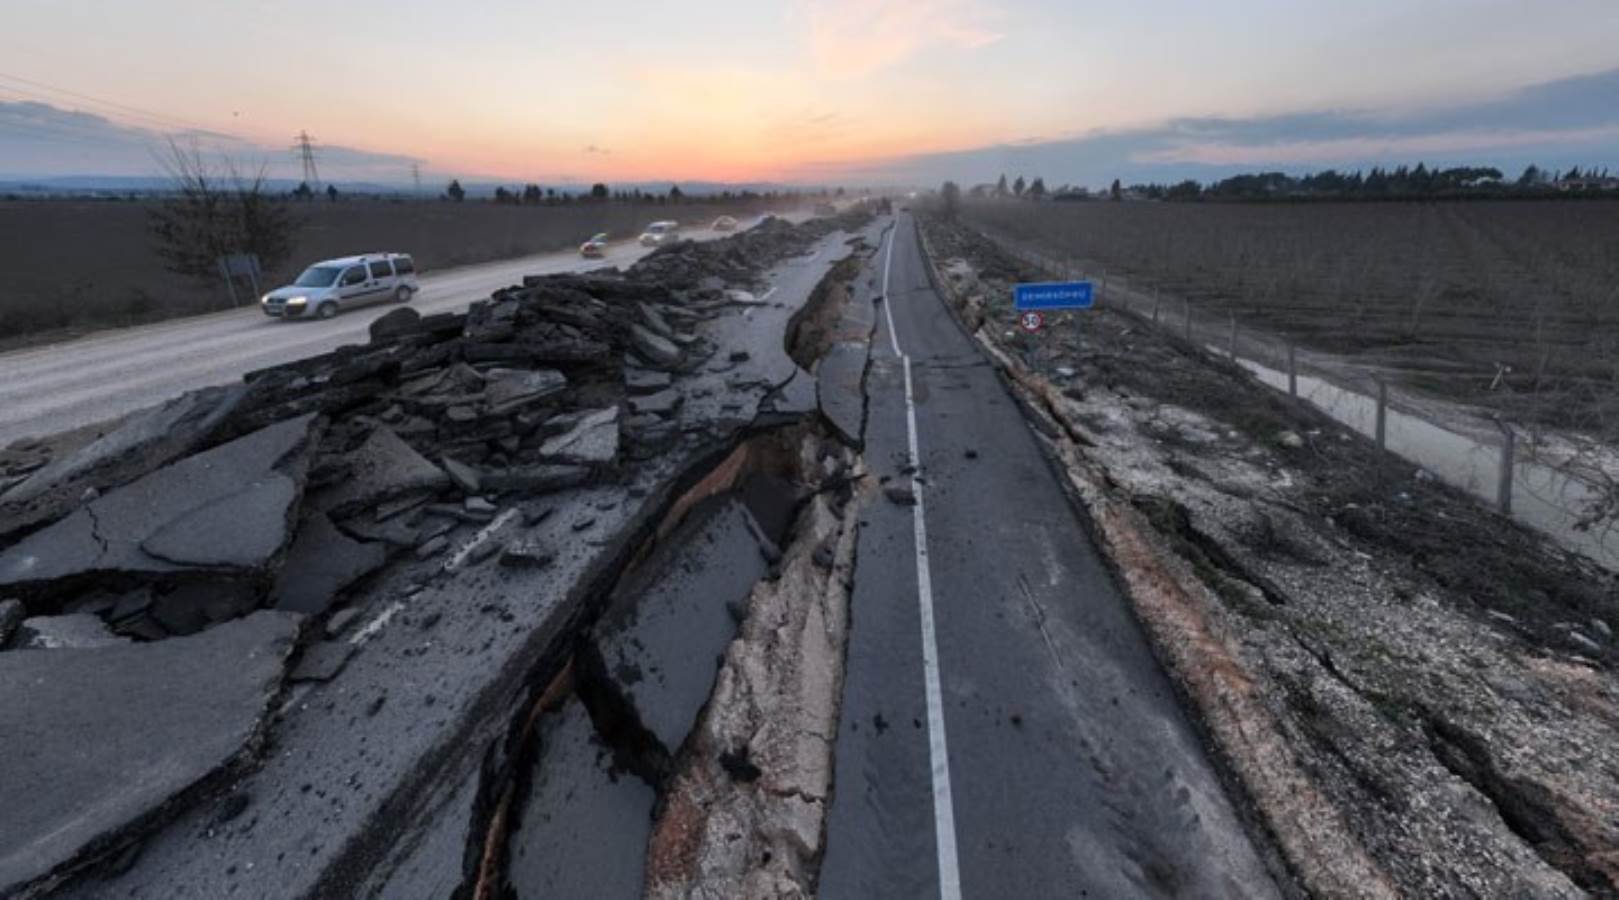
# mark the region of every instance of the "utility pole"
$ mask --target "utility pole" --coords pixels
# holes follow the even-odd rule
[[[419,197],[421,194],[421,180],[420,167],[418,162],[413,161],[411,165],[411,172],[414,184],[415,194]]]
[[[316,166],[316,159],[314,139],[305,132],[301,130],[295,138],[296,142],[293,149],[299,152],[302,164],[303,180],[309,186],[312,191],[318,191],[320,186],[318,172]]]

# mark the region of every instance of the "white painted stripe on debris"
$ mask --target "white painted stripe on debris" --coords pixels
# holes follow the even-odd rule
[[[941,900],[960,900],[961,890],[938,653],[925,520],[924,486],[920,479],[921,469],[910,358],[900,351],[888,297],[893,244],[899,227],[896,219],[885,261],[883,283],[884,304],[893,349],[902,359],[908,435],[908,451],[914,497],[913,522],[922,643],[937,856]]]
[[[386,607],[374,618],[353,635],[350,639],[351,645],[359,645],[368,640],[388,624],[399,612],[403,611],[405,607],[402,602],[396,601]]]
[[[477,533],[451,557],[444,567],[446,571],[452,572],[461,568],[469,556],[482,545],[491,539],[494,534],[519,513],[519,508],[513,507],[502,512]]]

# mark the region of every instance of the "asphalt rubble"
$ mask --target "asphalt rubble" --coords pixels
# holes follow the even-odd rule
[[[963,225],[927,217],[924,232],[942,290],[1003,371],[1090,520],[1161,660],[1196,717],[1262,842],[1272,846],[1297,886],[1311,896],[1610,896],[1619,892],[1619,772],[1605,762],[1619,755],[1619,657],[1615,575],[1500,516],[1312,410],[1291,404],[1223,361],[1138,317],[1109,308],[1087,311],[1077,328],[1060,315],[1050,331],[1031,336],[1018,329],[1008,300],[1011,283],[1044,278]]]
[[[732,597],[694,619],[675,615],[642,588],[613,589],[657,527],[704,476],[759,432],[817,420],[814,380],[789,357],[783,336],[870,219],[859,213],[794,226],[776,219],[727,240],[662,247],[629,270],[527,278],[460,313],[422,316],[403,306],[373,321],[370,343],[248,375],[241,384],[193,392],[93,432],[13,443],[0,456],[0,780],[8,811],[0,828],[0,895],[425,896],[476,882],[496,800],[519,784],[521,715],[590,634],[600,682],[611,684],[674,767],[752,585],[771,574],[792,514],[758,496],[805,498],[785,481],[736,480],[685,528],[724,528],[726,547],[746,536],[754,561],[724,574],[737,583],[706,594]],[[674,686],[667,677],[624,684],[623,674],[684,652],[671,627],[655,647],[593,622],[657,623],[659,610],[713,648],[703,678]],[[816,481],[841,480],[853,457],[826,451]],[[586,743],[579,706],[557,712]],[[680,696],[678,705],[640,696],[656,688]]]

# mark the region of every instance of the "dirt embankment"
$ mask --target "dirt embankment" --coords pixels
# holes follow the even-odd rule
[[[1572,896],[1619,891],[1619,703],[1614,576],[1484,509],[1321,416],[1296,407],[1196,349],[1111,309],[1087,312],[1077,326],[1062,315],[1041,335],[1025,335],[1010,325],[1009,283],[1039,277],[964,227],[929,220],[925,234],[947,293],[1012,378],[1087,510],[1162,660],[1199,719],[1233,783],[1306,891],[1323,896]]]

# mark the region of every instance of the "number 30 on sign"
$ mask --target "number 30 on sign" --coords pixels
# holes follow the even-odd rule
[[[1025,311],[1020,315],[1019,319],[1021,327],[1027,332],[1032,333],[1038,332],[1043,327],[1044,321],[1044,317],[1040,312],[1034,311]]]

